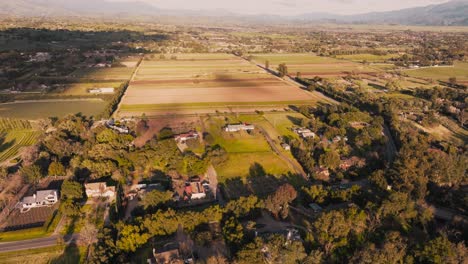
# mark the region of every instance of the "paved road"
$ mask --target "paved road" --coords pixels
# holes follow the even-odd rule
[[[61,236],[59,235],[52,235],[52,236],[44,238],[33,239],[29,240],[10,242],[0,242],[0,252],[7,252],[24,250],[40,248],[49,247],[57,245],[58,241]],[[65,243],[68,244],[77,240],[79,236],[77,233],[73,235],[68,235],[63,238]]]

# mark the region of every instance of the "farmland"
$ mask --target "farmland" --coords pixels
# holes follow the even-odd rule
[[[106,105],[105,101],[98,99],[92,99],[86,100],[49,100],[27,101],[21,101],[10,103],[0,104],[0,117],[16,118],[23,119],[36,119],[52,117],[63,117],[69,114],[73,114],[81,112],[84,115],[98,115],[103,111]]]
[[[457,81],[463,84],[468,84],[468,63],[464,62],[455,62],[453,66],[428,67],[424,68],[416,69],[405,70],[404,72],[410,76],[420,78],[427,79],[431,79],[444,81],[448,81],[449,78],[453,77],[457,78]]]
[[[343,76],[351,72],[360,73],[370,73],[378,71],[367,66],[349,61],[335,59],[333,58],[317,56],[313,54],[308,54],[295,53],[291,54],[254,54],[253,59],[261,65],[264,65],[266,61],[269,61],[271,69],[275,70],[279,64],[284,63],[287,65],[289,74],[294,77],[298,71],[304,77],[313,77],[318,76],[327,78]]]
[[[21,148],[27,146],[33,145],[37,140],[41,133],[33,129],[32,128],[28,121],[17,120],[7,119],[0,119],[0,133],[1,138],[0,153],[0,162],[4,162],[8,160],[13,158],[18,155]]]
[[[235,111],[239,108],[248,111],[253,111],[258,108],[281,109],[290,104],[297,102],[315,103],[322,99],[316,94],[304,91],[268,74],[251,63],[233,55],[223,54],[183,54],[172,60],[144,60],[121,103],[119,115],[124,116],[138,115],[142,113],[149,115],[179,112],[184,113],[196,112],[201,113],[212,113],[217,110],[226,111]]]

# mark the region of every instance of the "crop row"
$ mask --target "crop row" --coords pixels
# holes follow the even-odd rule
[[[0,162],[3,162],[16,156],[19,152],[20,148],[27,146],[33,145],[37,140],[39,133],[35,131],[28,131],[26,132],[16,132],[18,141],[11,147],[4,151],[4,152],[0,153]]]

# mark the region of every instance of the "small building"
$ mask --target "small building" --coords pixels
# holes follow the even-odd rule
[[[32,196],[28,196],[24,197],[21,201],[21,208],[25,209],[41,207],[48,206],[52,205],[58,202],[58,191],[56,190],[41,190],[43,191],[38,191],[34,194]]]
[[[232,132],[247,131],[251,131],[255,129],[254,125],[243,123],[239,124],[229,124],[225,127],[225,131],[228,132]]]
[[[316,134],[309,129],[305,128],[295,128],[293,131],[300,136],[305,139],[308,138],[315,138]]]
[[[113,87],[106,87],[102,88],[94,88],[89,90],[88,92],[92,94],[113,94],[115,90]]]
[[[107,121],[106,124],[107,127],[116,131],[122,134],[128,134],[130,133],[130,129],[127,127],[123,125],[117,125],[115,121],[111,119],[112,120]]]
[[[91,197],[103,197],[114,198],[116,194],[116,190],[114,186],[109,186],[104,182],[97,182],[95,183],[89,183],[85,184],[85,191],[88,198]]]
[[[283,143],[281,145],[283,149],[288,151],[292,149],[291,148],[289,144]]]
[[[320,167],[316,169],[315,173],[318,180],[327,181],[330,179],[330,173],[328,169],[329,168]]]
[[[315,213],[318,213],[322,211],[323,210],[322,207],[315,203],[310,203],[309,206]]]
[[[358,156],[354,156],[347,159],[342,159],[340,165],[339,164],[340,169],[344,170],[345,171],[352,167],[361,168],[365,166],[366,164],[366,159],[357,157]]]
[[[206,198],[205,186],[198,180],[195,180],[190,182],[186,182],[184,190],[185,199],[188,200],[188,199],[193,200],[197,200]]]
[[[184,143],[189,140],[194,139],[198,139],[199,136],[197,132],[195,131],[190,131],[190,132],[177,135],[174,136],[175,140],[178,142]]]

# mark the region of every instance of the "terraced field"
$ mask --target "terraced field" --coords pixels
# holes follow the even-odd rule
[[[36,143],[37,139],[41,134],[41,132],[33,129],[29,121],[16,119],[8,119],[0,119],[0,163],[11,159],[15,157],[19,154],[21,148],[26,146],[30,146]]]
[[[265,65],[265,61],[269,61],[271,70],[276,70],[277,66],[282,63],[286,63],[290,75],[295,77],[298,71],[304,77],[313,77],[318,76],[326,78],[330,78],[344,76],[350,73],[372,73],[377,71],[376,69],[354,62],[325,57],[317,56],[313,54],[297,53],[291,54],[256,54],[252,57],[259,65]]]
[[[137,116],[142,114],[151,115],[174,113],[212,113],[218,111],[245,111],[250,112],[261,109],[271,110],[276,109],[283,109],[294,102],[312,104],[322,100],[317,94],[304,91],[281,80],[267,73],[262,69],[247,61],[230,54],[184,54],[177,56],[177,60],[144,60],[121,102],[118,116]]]

